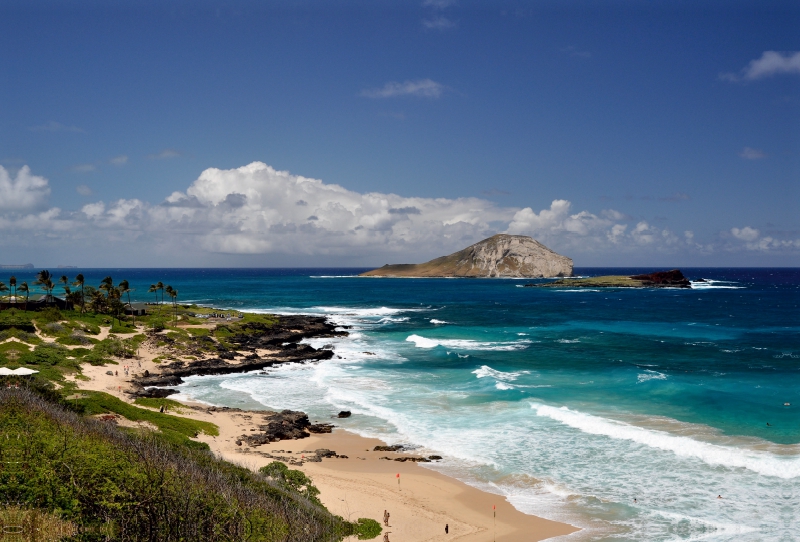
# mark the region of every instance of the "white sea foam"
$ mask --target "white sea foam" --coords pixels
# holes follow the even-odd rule
[[[746,287],[734,285],[738,283],[731,281],[723,281],[707,279],[704,279],[704,282],[691,281],[692,289],[700,290],[719,289],[743,289]]]
[[[430,319],[430,323],[434,324],[439,325],[449,324],[450,322],[445,321],[437,319]]]
[[[479,368],[471,372],[478,378],[483,378],[488,377],[503,381],[514,381],[524,374],[530,374],[530,371],[508,372],[504,372],[496,370],[486,365],[484,365]]]
[[[414,343],[417,348],[433,348],[438,346],[442,346],[448,348],[464,350],[504,351],[522,350],[526,348],[533,342],[529,340],[521,340],[510,342],[484,342],[467,339],[431,339],[415,334],[413,334],[407,337],[406,341]]]
[[[333,307],[327,306],[320,306],[313,308],[324,313],[333,314],[343,314],[352,315],[364,318],[389,316],[405,312],[419,311],[427,309],[392,308],[388,307],[366,308]]]
[[[668,376],[660,372],[649,370],[645,370],[647,372],[638,374],[637,379],[637,383],[640,383],[652,380],[666,380]]]
[[[671,452],[680,457],[696,458],[709,465],[730,468],[743,468],[765,476],[789,479],[800,477],[800,457],[780,456],[766,452],[728,447],[699,441],[686,437],[673,435],[666,432],[642,428],[625,423],[573,410],[566,407],[556,407],[533,403],[532,407],[539,416],[544,416],[563,423],[586,433],[631,441],[653,448]]]

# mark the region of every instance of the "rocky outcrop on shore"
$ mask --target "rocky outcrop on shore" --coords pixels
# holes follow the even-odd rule
[[[573,260],[555,252],[530,237],[517,235],[498,234],[455,253],[420,264],[402,264],[388,265],[359,275],[366,277],[513,277],[519,278],[564,277],[572,276],[573,268]]]
[[[278,316],[273,323],[250,322],[239,325],[224,341],[234,349],[214,345],[217,355],[190,361],[175,361],[164,365],[158,374],[146,373],[132,377],[130,394],[139,397],[164,397],[177,392],[167,388],[183,383],[183,377],[198,375],[214,375],[238,373],[259,370],[281,364],[331,359],[334,355],[332,350],[324,348],[318,349],[306,344],[299,344],[303,339],[333,337],[347,335],[346,331],[339,329],[323,317],[305,316]],[[191,352],[201,355],[209,350],[209,345],[203,344]],[[198,343],[211,340],[202,336],[195,339]]]
[[[276,442],[289,439],[294,440],[308,437],[312,433],[331,433],[333,425],[327,424],[311,424],[306,413],[297,411],[285,410],[281,412],[274,412],[270,411],[262,413],[263,423],[258,425],[258,432],[247,435],[243,435],[235,443],[240,446],[243,442],[250,446],[255,447],[272,442]]]

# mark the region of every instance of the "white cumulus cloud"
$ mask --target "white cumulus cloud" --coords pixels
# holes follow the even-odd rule
[[[751,227],[737,228],[731,228],[731,234],[736,238],[745,241],[753,241],[759,237],[760,231]]]
[[[8,171],[0,165],[0,211],[23,212],[38,208],[45,204],[51,192],[47,179],[32,174],[27,164],[17,172],[16,177],[12,178]]]
[[[800,74],[800,51],[787,52],[769,51],[765,51],[760,58],[752,60],[740,73],[724,73],[719,75],[721,79],[735,82],[740,81],[749,81],[761,79],[774,76],[780,74]]]
[[[234,169],[208,168],[184,190],[174,192],[158,204],[134,198],[88,202],[76,211],[45,207],[50,191],[47,179],[32,174],[26,165],[14,178],[0,167],[0,247],[36,245],[38,250],[80,251],[96,265],[202,265],[210,261],[232,266],[240,262],[265,262],[246,258],[270,256],[269,262],[292,265],[300,258],[313,265],[324,265],[334,261],[348,265],[418,262],[455,251],[500,232],[529,235],[560,253],[582,260],[591,255],[613,264],[623,253],[638,258],[661,253],[669,255],[682,251],[769,251],[776,254],[793,253],[800,249],[800,241],[763,235],[753,227],[733,228],[715,243],[699,243],[692,232],[675,233],[610,208],[595,214],[586,210],[574,210],[570,200],[556,199],[543,209],[504,207],[484,198],[427,198],[375,192],[361,193],[319,180],[278,170],[260,161]],[[81,194],[92,195],[81,186]]]
[[[444,91],[445,87],[441,84],[430,79],[421,79],[419,80],[409,80],[402,82],[390,82],[379,88],[363,90],[359,95],[370,98],[387,98],[401,96],[411,96],[431,98],[439,98]]]

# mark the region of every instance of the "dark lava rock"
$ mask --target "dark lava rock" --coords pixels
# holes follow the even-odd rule
[[[233,360],[237,357],[235,352],[228,351],[224,351],[219,353],[219,357],[220,359],[229,360]]]
[[[312,424],[307,427],[307,430],[311,433],[321,434],[324,433],[331,433],[334,426],[331,424]]]
[[[159,376],[151,376],[143,377],[134,379],[135,384],[142,386],[176,386],[182,384],[183,380],[178,376],[171,375]]]
[[[257,446],[271,442],[276,442],[281,440],[305,438],[309,436],[307,429],[311,424],[310,423],[307,414],[297,411],[285,410],[279,413],[273,412],[267,413],[264,417],[265,424],[258,426],[260,432],[252,435],[243,435],[239,438],[251,446]]]
[[[390,446],[375,446],[373,450],[374,451],[382,451],[395,452],[403,449],[403,445],[394,445]]]
[[[443,459],[442,456],[436,455],[432,455],[428,457],[428,459],[433,460],[441,460]]]
[[[146,398],[165,398],[171,395],[179,393],[178,390],[171,389],[167,388],[148,388],[140,391],[136,391],[133,395],[137,397]]]
[[[318,456],[323,458],[338,457],[335,451],[334,451],[327,449],[317,449],[314,453]]]
[[[689,280],[684,276],[680,270],[675,269],[668,271],[658,272],[647,274],[631,276],[631,279],[642,281],[643,285],[649,286],[692,288]]]
[[[340,411],[337,417],[340,418],[349,418],[351,415],[351,411]]]

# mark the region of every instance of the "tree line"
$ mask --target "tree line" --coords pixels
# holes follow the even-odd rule
[[[95,313],[108,314],[115,316],[120,322],[126,307],[132,308],[130,293],[132,289],[127,280],[122,280],[115,285],[111,276],[104,277],[97,287],[87,284],[84,275],[79,273],[72,282],[65,274],[58,279],[48,270],[42,270],[37,273],[35,281],[30,285],[24,281],[18,284],[16,276],[10,276],[8,285],[0,280],[0,296],[6,292],[13,292],[14,304],[19,304],[19,296],[24,295],[24,306],[27,311],[29,297],[33,286],[38,286],[40,290],[44,291],[46,305],[54,303],[53,291],[59,283],[64,292],[64,300],[74,307],[79,307],[82,314],[89,310]],[[175,320],[177,320],[177,305],[178,291],[170,285],[164,285],[161,281],[150,285],[148,292],[155,293],[156,303],[159,307],[163,304],[165,292],[170,298]],[[159,291],[162,295],[159,301]]]

